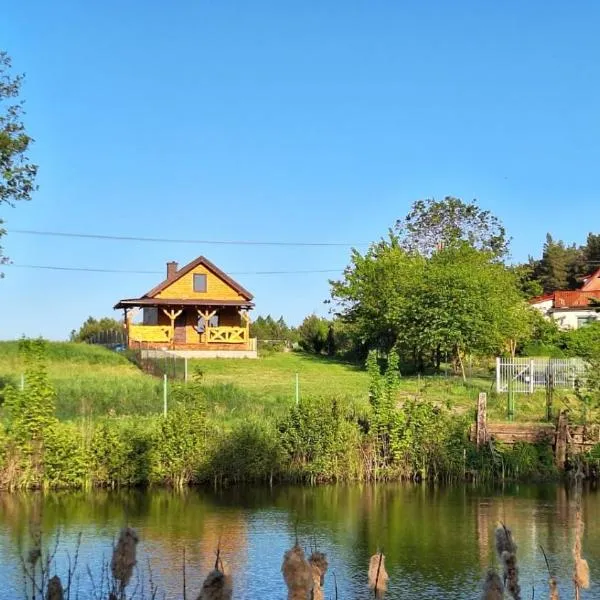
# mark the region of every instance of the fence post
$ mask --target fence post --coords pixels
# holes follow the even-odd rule
[[[501,384],[501,372],[500,374],[501,366],[501,359],[500,357],[496,357],[496,390],[499,394],[500,390]]]
[[[167,376],[166,372],[163,376],[163,415],[166,419],[167,413]]]
[[[529,365],[530,369],[529,393],[532,394],[534,393],[534,361],[532,358]]]
[[[478,397],[476,432],[476,443],[479,448],[486,443],[487,439],[487,399],[487,394],[483,391]]]

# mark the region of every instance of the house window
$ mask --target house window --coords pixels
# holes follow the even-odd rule
[[[194,274],[193,282],[193,286],[194,292],[203,293],[207,291],[207,278],[206,274]]]
[[[590,324],[591,323],[592,323],[597,319],[593,316],[586,316],[584,317],[577,317],[577,328],[583,327]]]
[[[143,309],[143,325],[156,325],[158,322],[158,309],[155,307],[147,307]]]

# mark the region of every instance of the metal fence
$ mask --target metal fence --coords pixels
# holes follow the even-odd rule
[[[586,375],[587,365],[585,361],[579,358],[567,358],[563,359],[551,358],[496,358],[496,391],[501,392],[524,393],[532,394],[536,389],[559,388],[565,388],[574,389],[578,381],[582,381]]]
[[[114,350],[123,350],[127,348],[127,336],[125,331],[109,330],[96,333],[87,340],[89,344],[101,345]]]
[[[126,353],[129,359],[136,364],[143,371],[149,374],[159,377],[166,375],[170,380],[177,379],[188,381],[188,365],[187,358],[183,357],[171,352],[155,349],[145,348],[143,344],[140,344],[135,347],[129,349]]]

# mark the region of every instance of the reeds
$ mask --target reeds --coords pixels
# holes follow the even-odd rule
[[[209,573],[204,581],[200,594],[196,600],[231,600],[233,592],[232,577],[227,564],[222,560],[220,546],[217,550],[217,554],[213,570]]]
[[[59,577],[55,575],[50,579],[48,583],[48,587],[46,596],[46,600],[64,600],[64,592],[63,588],[62,583]]]
[[[312,594],[312,600],[323,600],[324,598],[323,588],[326,574],[328,567],[328,562],[325,554],[316,550],[311,555],[308,560],[311,570],[311,574],[313,583]]]
[[[514,541],[511,530],[501,523],[497,527],[495,533],[496,549],[503,567],[503,582],[506,590],[514,600],[521,600],[521,592],[519,582],[519,573],[517,559],[517,547]]]
[[[385,568],[385,555],[381,552],[379,552],[370,557],[368,573],[368,584],[370,589],[373,590],[375,598],[382,598],[387,590],[387,585],[389,578],[388,574]]]
[[[124,596],[124,591],[131,579],[136,562],[136,548],[138,541],[138,537],[136,533],[133,529],[126,527],[121,530],[119,538],[113,552],[110,568],[115,584],[115,588],[113,592],[117,598]]]
[[[503,584],[498,574],[494,569],[490,569],[487,574],[484,584],[482,596],[482,600],[502,600],[503,596]]]
[[[575,587],[575,599],[579,600],[580,596],[580,590],[589,588],[590,582],[589,566],[586,560],[582,556],[582,540],[584,528],[584,523],[582,515],[581,502],[581,494],[580,483],[576,481],[576,494],[575,539],[573,549],[574,567],[573,580]]]
[[[308,561],[306,560],[304,551],[297,543],[289,550],[285,552],[281,570],[286,585],[288,589],[288,600],[310,600],[313,587],[313,582],[312,569]]]

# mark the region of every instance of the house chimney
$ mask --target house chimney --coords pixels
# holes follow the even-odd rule
[[[171,261],[167,263],[167,280],[169,280],[173,278],[176,274],[178,270],[178,263],[174,261]]]

